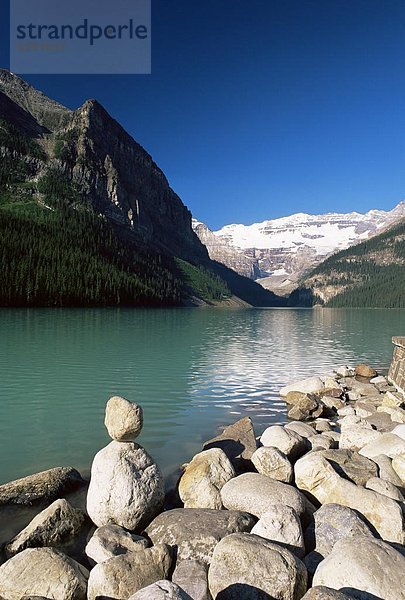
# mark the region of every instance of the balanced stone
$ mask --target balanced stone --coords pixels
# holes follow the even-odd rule
[[[133,441],[140,435],[143,425],[143,412],[142,407],[123,398],[118,396],[114,396],[109,399],[106,406],[105,417],[105,425],[109,435],[113,440],[125,442]]]
[[[300,520],[296,512],[291,507],[280,504],[274,504],[270,510],[266,512],[252,529],[251,533],[279,544],[286,548],[301,559],[305,554],[305,549],[303,533]]]
[[[133,534],[116,525],[107,525],[97,529],[87,544],[85,551],[88,557],[95,563],[100,563],[119,555],[136,551],[140,548],[145,548],[149,546],[149,542],[144,537]]]
[[[20,600],[25,596],[37,596],[62,600],[85,600],[89,573],[83,566],[53,548],[29,548],[14,556],[0,567],[0,593],[8,600]]]
[[[224,451],[218,448],[213,448],[195,455],[191,462],[187,465],[179,483],[179,494],[185,508],[205,508],[222,509],[222,503],[220,491],[225,483],[235,476],[235,470]]]
[[[287,483],[291,483],[293,476],[293,469],[291,464],[287,457],[281,451],[274,447],[259,447],[252,457],[252,462],[259,473],[276,480]]]
[[[87,498],[87,507],[88,513],[93,522],[99,527],[110,524],[116,524],[131,531],[140,530],[147,525],[162,508],[164,499],[164,479],[157,465],[145,450],[134,442],[119,442],[113,441],[97,453],[93,461],[91,472],[91,478]]]
[[[224,600],[240,600],[245,597],[254,600],[268,598],[276,598],[286,600],[300,600],[306,591],[307,583],[307,573],[304,564],[290,552],[279,545],[252,534],[233,534],[223,539],[215,548],[208,576],[210,590],[213,598]],[[251,566],[254,559],[254,567]]]

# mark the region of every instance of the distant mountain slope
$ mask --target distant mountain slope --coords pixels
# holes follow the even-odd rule
[[[402,202],[390,212],[372,210],[365,214],[356,213],[342,214],[335,213],[318,215],[310,215],[302,213],[250,225],[228,225],[217,231],[212,231],[203,223],[193,220],[193,228],[206,246],[212,259],[220,261],[244,275],[256,280],[265,287],[281,293],[288,293],[294,287],[304,274],[321,262],[332,253],[351,246],[380,232],[385,228],[405,216],[405,202]]]
[[[105,110],[96,100],[89,100],[75,112],[63,107],[6,70],[0,70],[0,250],[7,267],[0,274],[0,305],[65,305],[92,304],[169,305],[197,300],[216,301],[229,298],[237,289],[246,303],[271,305],[278,300],[269,292],[264,299],[262,288],[243,278],[235,285],[232,277],[226,282],[191,227],[191,214],[169,185],[165,176],[149,155]]]
[[[310,273],[299,288],[290,295],[290,305],[304,305],[308,306],[319,304],[330,307],[372,307],[405,308],[405,219],[402,220],[382,233],[368,240],[343,251],[337,253],[327,259]]]

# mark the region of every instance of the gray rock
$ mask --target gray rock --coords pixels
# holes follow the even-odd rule
[[[140,548],[147,548],[150,544],[144,537],[133,534],[116,525],[106,525],[96,530],[90,539],[85,550],[86,554],[94,564],[103,562],[109,559],[119,555],[137,551]]]
[[[29,548],[14,556],[0,567],[0,593],[8,600],[21,600],[21,596],[39,596],[61,600],[86,600],[87,581],[89,573],[83,566],[53,548]]]
[[[294,460],[306,452],[307,449],[306,440],[296,433],[281,426],[275,425],[267,428],[262,435],[260,439],[263,446],[274,447],[284,453],[290,460]]]
[[[301,398],[294,401],[293,405],[288,411],[288,417],[291,419],[301,421],[305,421],[309,419],[318,417],[323,414],[324,407],[316,396],[308,394],[302,394]],[[287,394],[287,401],[289,400],[288,396],[291,394]]]
[[[365,421],[375,428],[378,431],[382,433],[392,431],[395,427],[395,423],[391,419],[390,415],[383,413],[376,412],[372,416],[366,417]]]
[[[313,436],[309,438],[307,438],[310,445],[311,449],[329,449],[333,448],[337,446],[336,442],[335,442],[330,438],[320,434]]]
[[[317,433],[321,433],[328,432],[332,431],[332,426],[331,422],[327,419],[318,419],[314,422],[314,426]]]
[[[144,548],[115,557],[96,565],[90,573],[88,584],[88,600],[101,600],[102,598],[118,600],[126,600],[141,589],[168,577],[172,560],[168,546],[159,544],[151,548]]]
[[[353,378],[343,378],[340,383],[344,385],[348,390],[356,392],[361,396],[375,396],[378,392],[375,386],[369,383],[365,383]]]
[[[217,448],[213,448],[195,455],[190,463],[186,466],[179,483],[179,494],[185,508],[205,508],[222,509],[222,504],[220,491],[225,483],[235,476],[235,469],[223,450]]]
[[[245,511],[259,518],[260,518],[273,507],[274,504],[281,504],[289,506],[295,510],[300,518],[304,515],[306,508],[303,496],[298,490],[293,487],[260,474],[252,473],[245,473],[231,480],[222,488],[221,493],[223,505],[230,510],[238,510]]]
[[[363,515],[379,534],[385,540],[402,544],[404,540],[404,519],[400,505],[395,501],[372,491],[356,485],[340,477],[326,459],[317,452],[304,456],[295,464],[295,480],[298,488],[309,493],[322,504],[334,503],[349,507]]]
[[[196,600],[192,598],[183,590],[177,585],[167,580],[161,580],[142,589],[130,597],[129,600]]]
[[[313,436],[315,433],[314,427],[308,423],[304,423],[300,421],[292,421],[287,423],[284,427],[287,430],[293,431],[299,435],[303,438],[307,438]]]
[[[371,458],[383,454],[393,459],[397,455],[405,452],[405,440],[392,433],[383,433],[378,439],[368,443],[367,445],[363,446],[359,453],[364,456]]]
[[[203,447],[204,451],[213,448],[219,448],[223,450],[236,469],[239,470],[250,465],[250,460],[257,447],[257,443],[252,422],[249,417],[246,417],[226,427],[221,434],[210,440],[204,443]]]
[[[0,505],[11,504],[25,505],[27,506],[39,504],[52,501],[78,489],[86,484],[78,471],[71,467],[57,467],[38,473],[4,484],[0,486]]]
[[[376,477],[374,477],[367,481],[365,488],[373,490],[378,493],[393,499],[400,502],[404,502],[404,497],[398,488],[394,485],[388,482]]]
[[[193,600],[211,600],[211,595],[208,586],[208,572],[207,565],[194,560],[185,560],[178,563],[172,577],[172,581],[185,591]]]
[[[390,600],[405,600],[404,574],[405,570],[405,558],[388,544],[376,539],[363,536],[341,540],[334,547],[332,552],[319,566],[314,576],[313,585],[318,586],[324,585],[334,589],[349,593],[351,597],[361,600],[373,600],[377,599]]]
[[[162,508],[164,499],[164,480],[159,468],[146,451],[140,446],[132,442],[124,443],[114,441],[97,453],[92,463],[91,478],[87,498],[87,511],[93,522],[99,527],[110,524],[116,524],[131,531],[140,530],[151,521]]]
[[[165,543],[173,547],[177,552],[178,560],[195,560],[209,565],[214,548],[223,537],[236,532],[250,532],[256,520],[249,513],[238,511],[230,511],[207,509],[175,509],[159,514],[145,531],[154,544]]]
[[[323,586],[316,586],[307,591],[307,593],[303,596],[302,600],[351,600],[351,597],[339,591]]]
[[[324,383],[322,381],[319,377],[311,377],[293,383],[286,386],[280,389],[279,393],[281,397],[286,397],[288,393],[292,391],[299,392],[307,394],[318,393],[325,389]]]
[[[252,462],[259,473],[276,480],[287,483],[291,483],[293,476],[293,469],[291,464],[286,455],[276,448],[272,447],[259,447],[252,457]]]
[[[75,509],[64,499],[60,499],[55,501],[47,508],[41,512],[30,522],[28,526],[24,529],[5,546],[6,556],[11,557],[27,548],[42,547],[54,547],[62,550],[64,545],[69,544],[75,536],[77,536],[87,524],[87,516],[79,509]]]
[[[114,440],[124,442],[134,441],[140,435],[143,425],[143,412],[142,407],[123,398],[118,396],[114,396],[109,399],[106,406],[105,417],[105,423],[109,436]]]
[[[305,552],[304,538],[300,520],[295,510],[288,506],[280,504],[274,504],[271,509],[264,514],[253,528],[251,533],[279,544],[300,558],[304,558]]]
[[[320,455],[327,459],[337,473],[341,476],[361,486],[365,486],[366,483],[370,478],[378,476],[378,467],[373,461],[362,456],[358,453],[354,451],[345,449],[333,449],[329,450],[324,450],[320,451]]]
[[[324,396],[326,395],[322,396],[322,402],[326,408],[330,409],[330,413],[332,414],[345,406],[345,403],[340,398],[336,398],[332,396]]]
[[[284,600],[299,600],[304,595],[307,584],[307,573],[304,564],[289,551],[276,544],[257,536],[250,534],[232,534],[224,539],[216,546],[208,575],[210,589],[212,596],[218,600],[262,600],[266,598],[276,598]],[[254,566],[252,569],[252,560],[254,556]]]

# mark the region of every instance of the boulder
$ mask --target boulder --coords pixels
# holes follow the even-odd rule
[[[172,578],[172,581],[185,591],[193,600],[211,600],[211,597],[208,586],[208,572],[207,565],[194,560],[186,560],[178,562]]]
[[[264,514],[253,528],[251,533],[279,544],[300,558],[305,555],[305,549],[303,533],[300,520],[296,512],[291,507],[280,504],[274,504],[271,509]]]
[[[4,484],[0,486],[0,505],[11,504],[24,505],[29,506],[44,503],[48,503],[69,493],[77,490],[86,484],[77,470],[71,467],[57,467],[38,473]]]
[[[164,499],[164,479],[157,465],[145,450],[134,442],[118,442],[114,441],[97,453],[93,461],[91,472],[91,478],[87,498],[87,511],[93,522],[99,527],[110,524],[116,524],[129,530],[140,530],[151,521],[162,508]]]
[[[400,505],[395,501],[370,490],[365,489],[340,477],[326,459],[317,452],[306,455],[295,464],[295,480],[298,488],[309,493],[322,504],[334,503],[349,507],[363,515],[379,534],[385,540],[402,544],[404,540],[404,519]]]
[[[381,479],[389,482],[395,486],[400,487],[404,486],[402,481],[392,466],[392,460],[385,455],[377,455],[379,456],[373,457],[373,461],[378,465],[379,469],[379,476]]]
[[[398,455],[394,458],[392,462],[392,466],[394,470],[403,483],[404,486],[405,484],[405,453],[403,453]]]
[[[316,586],[307,591],[307,593],[303,596],[302,600],[352,600],[352,598],[341,592],[324,586]]]
[[[373,477],[367,482],[365,487],[385,496],[386,496],[400,502],[404,502],[404,496],[397,487],[389,482],[384,480],[377,477]]]
[[[122,554],[126,554],[129,552],[135,552],[140,548],[147,548],[150,544],[144,537],[133,534],[116,525],[107,525],[97,529],[89,540],[85,550],[86,554],[94,564],[104,562],[109,559]]]
[[[307,438],[313,436],[315,433],[314,427],[312,425],[298,421],[290,421],[283,427],[287,430],[295,432],[303,438]]]
[[[304,515],[306,508],[303,496],[298,490],[293,487],[260,474],[254,473],[245,473],[229,481],[221,490],[221,496],[224,507],[230,510],[238,510],[245,511],[259,518],[271,509],[274,504],[281,504],[289,506],[295,510],[300,518]]]
[[[322,450],[318,453],[323,457],[327,459],[337,473],[341,476],[361,486],[365,486],[366,483],[370,478],[378,476],[378,467],[374,461],[362,456],[358,453],[351,450],[339,449],[333,449],[329,450]]]
[[[140,590],[130,597],[129,600],[195,600],[177,585],[167,580],[161,580]]]
[[[331,422],[329,419],[321,418],[317,418],[314,423],[314,427],[317,433],[321,433],[328,432],[332,431],[333,429]],[[334,427],[335,423],[333,423]]]
[[[377,377],[377,371],[371,367],[367,365],[363,364],[357,364],[355,368],[355,372],[356,376],[364,377],[367,378],[371,379]]]
[[[250,460],[257,447],[257,443],[253,426],[250,417],[244,417],[235,423],[228,426],[223,430],[221,434],[210,440],[204,443],[203,447],[204,451],[213,448],[218,448],[222,449],[237,470],[242,469],[250,465]]]
[[[293,383],[288,385],[281,388],[279,392],[280,396],[285,398],[289,392],[300,392],[306,394],[318,393],[325,389],[324,383],[322,381],[319,377],[310,377]]]
[[[379,393],[375,386],[369,383],[365,383],[358,380],[354,378],[344,378],[341,382],[348,390],[355,393],[360,396],[368,396],[370,397],[375,396]],[[352,399],[350,395],[349,395],[349,399]],[[358,397],[353,399],[353,400],[358,399]]]
[[[341,423],[341,435],[339,445],[340,448],[358,451],[368,444],[374,444],[376,441],[382,434],[374,429],[366,422],[360,422],[351,424]]]
[[[332,415],[340,409],[344,407],[345,407],[345,405],[344,401],[339,398],[335,398],[334,396],[329,396],[326,395],[322,396],[322,402],[324,406],[328,409],[330,409],[329,412]]]
[[[272,447],[259,447],[252,457],[252,462],[259,473],[276,480],[287,483],[291,483],[293,476],[293,469],[291,464],[286,455],[276,448]]]
[[[359,452],[362,455],[371,458],[383,454],[393,459],[397,455],[405,452],[405,440],[392,433],[385,433],[380,435],[378,439],[363,446]]]
[[[109,435],[114,441],[127,442],[133,441],[140,435],[143,425],[143,412],[142,407],[123,398],[118,396],[114,396],[109,399],[106,406],[105,417],[105,425]]]
[[[162,543],[151,548],[141,548],[136,551],[114,557],[96,565],[90,573],[88,584],[88,600],[98,600],[102,598],[118,600],[126,600],[141,589],[168,577],[171,565],[171,555],[168,547]]]
[[[10,559],[0,567],[0,594],[9,600],[21,600],[21,596],[37,596],[62,600],[86,600],[87,581],[89,576],[88,571],[80,564],[53,548],[28,548]]]
[[[319,417],[323,412],[323,406],[314,396],[310,395],[302,395],[302,398],[294,403],[294,404],[288,411],[288,418],[295,420],[301,421],[305,421],[309,419]]]
[[[337,447],[337,443],[332,440],[332,439],[320,434],[319,435],[315,435],[309,438],[307,438],[310,445],[311,449],[329,449]]]
[[[260,439],[263,446],[275,447],[285,454],[289,459],[294,460],[306,452],[307,448],[305,439],[293,431],[285,428],[279,425],[275,425],[267,428],[262,435]]]
[[[153,544],[165,543],[173,547],[177,552],[177,560],[195,560],[209,565],[214,548],[223,537],[236,532],[250,532],[256,521],[251,515],[245,512],[207,509],[175,509],[159,514],[145,531]]]
[[[222,509],[222,504],[220,491],[225,483],[235,476],[235,470],[224,451],[218,448],[213,448],[195,455],[191,462],[187,465],[181,478],[179,484],[179,494],[185,508],[203,508]]]
[[[240,600],[245,599],[258,600],[266,598],[276,598],[284,600],[300,600],[305,592],[307,584],[307,573],[304,564],[290,552],[279,545],[252,534],[233,534],[221,540],[215,549],[208,575],[210,591],[214,599],[221,600]],[[252,560],[254,556],[254,568],[252,568]]]
[[[372,415],[368,417],[366,417],[365,421],[378,431],[382,433],[387,432],[391,432],[395,427],[395,423],[391,420],[391,416],[385,413],[377,412]]]
[[[359,536],[349,539],[345,539],[337,542],[329,556],[321,562],[315,573],[313,581],[314,586],[325,586],[348,593],[352,597],[362,599],[405,600],[404,574],[405,570],[405,558],[388,544],[383,541],[364,536]]]
[[[43,547],[55,547],[61,550],[72,541],[75,536],[79,535],[88,522],[86,515],[79,509],[75,509],[64,499],[59,499],[54,502],[47,508],[41,512],[18,534],[6,545],[5,550],[7,556],[10,557],[28,548]]]

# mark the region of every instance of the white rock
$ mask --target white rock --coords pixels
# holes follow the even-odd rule
[[[192,600],[188,594],[177,585],[167,580],[161,580],[140,590],[130,597],[129,600]]]
[[[136,551],[140,548],[145,548],[149,546],[148,541],[143,537],[132,534],[117,525],[107,525],[97,529],[89,540],[85,550],[87,556],[95,563],[101,563],[115,556]]]
[[[109,435],[113,440],[125,442],[133,441],[138,437],[141,432],[143,424],[143,409],[138,405],[118,396],[114,396],[109,399],[106,406],[105,417],[105,425]]]
[[[357,598],[373,598],[387,600],[405,600],[404,574],[405,570],[405,558],[388,544],[376,539],[360,536],[356,538],[341,540],[335,545],[331,553],[318,567],[315,573],[313,581],[314,586],[324,585],[337,590],[347,590]]]
[[[398,475],[395,471],[392,466],[392,460],[385,455],[377,455],[379,456],[373,457],[373,461],[378,465],[379,469],[379,476],[381,479],[389,482],[395,486],[402,487],[402,481]]]
[[[289,459],[293,460],[306,452],[306,444],[304,439],[298,434],[279,425],[275,425],[267,428],[262,435],[260,440],[263,446],[273,447],[277,448],[286,455]]]
[[[352,415],[355,415],[355,411],[353,407],[349,405],[338,409],[337,412],[340,417],[344,417]]]
[[[376,491],[378,493],[393,499],[400,502],[404,502],[404,497],[397,487],[389,482],[379,478],[375,477],[370,479],[366,484],[366,488]]]
[[[314,427],[306,423],[299,421],[291,421],[284,426],[285,429],[291,431],[295,432],[303,438],[307,438],[313,436],[315,433]]]
[[[279,393],[281,397],[285,397],[289,392],[294,391],[305,393],[316,393],[322,391],[325,387],[323,381],[318,377],[311,377],[293,383],[281,388]]]
[[[405,453],[403,453],[398,455],[394,458],[392,462],[392,466],[394,470],[402,481],[405,486]]]
[[[361,422],[361,423],[350,425],[346,425],[342,423],[341,435],[339,443],[339,447],[343,449],[349,449],[358,451],[368,444],[373,445],[382,435],[381,433],[371,428],[368,423]],[[378,452],[379,455],[381,452]]]
[[[223,450],[217,448],[213,448],[195,455],[192,460],[186,467],[179,483],[179,494],[185,508],[204,508],[221,509],[222,507],[220,492],[224,484],[235,476],[235,469]]]
[[[396,435],[405,441],[405,424],[400,424],[396,426],[395,427],[392,431],[392,433]]]
[[[369,458],[372,458],[381,454],[384,454],[392,459],[399,454],[405,453],[405,440],[392,433],[385,433],[380,435],[378,439],[370,442],[361,448],[360,454]]]
[[[274,542],[278,543],[300,558],[305,555],[305,548],[302,528],[300,520],[296,512],[291,507],[278,504],[274,504],[271,509],[264,514],[253,528],[251,533]]]
[[[259,447],[253,455],[251,460],[259,473],[276,480],[287,483],[291,483],[293,476],[293,469],[291,464],[286,455],[276,448],[272,447]]]
[[[335,370],[337,374],[340,378],[351,377],[355,376],[355,369],[352,367],[345,366],[341,366],[335,369]]]
[[[123,443],[114,441],[97,453],[93,461],[91,477],[87,498],[87,508],[89,516],[98,527],[111,524],[116,524],[131,531],[140,530],[148,524],[161,509],[164,501],[164,482],[163,477],[159,469],[147,452],[140,446],[132,442]]]
[[[0,567],[0,594],[8,600],[20,600],[24,596],[37,596],[59,600],[86,600],[87,580],[90,574],[82,565],[53,548],[29,548],[14,556]]]

